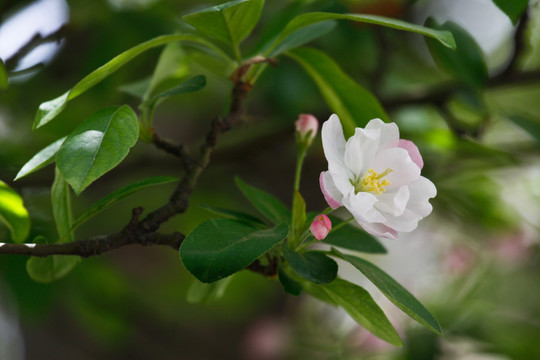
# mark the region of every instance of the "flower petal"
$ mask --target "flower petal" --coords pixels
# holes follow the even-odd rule
[[[395,240],[399,238],[397,231],[383,224],[379,223],[364,223],[366,224],[362,224],[362,226],[366,232],[370,233],[370,234],[375,236],[382,237]]]
[[[398,216],[402,215],[407,207],[409,200],[410,196],[409,187],[404,185],[405,186],[401,186],[397,192],[386,192],[378,196],[378,201],[375,205],[375,208],[382,212],[384,214],[389,214],[393,216]]]
[[[345,197],[343,201],[343,205],[349,210],[354,217],[356,221],[360,224],[370,222],[384,222],[386,219],[378,210],[373,207],[377,200],[376,196],[370,193],[366,192],[359,192],[355,195],[353,191],[349,196]]]
[[[343,197],[340,192],[337,188],[334,183],[331,175],[329,171],[321,172],[319,180],[322,193],[329,206],[333,209],[335,209],[341,206],[340,201]]]
[[[422,169],[424,164],[423,161],[422,157],[417,147],[413,142],[408,140],[400,139],[398,143],[398,147],[402,148],[408,151],[409,155],[414,163],[421,169]]]
[[[356,128],[355,133],[347,142],[344,157],[345,164],[352,172],[356,178],[361,178],[367,170],[367,166],[375,155],[376,155],[378,150],[381,130],[377,129],[365,130],[360,128]]]
[[[370,165],[377,173],[382,173],[388,169],[393,170],[384,178],[391,183],[390,188],[398,188],[404,185],[408,185],[420,177],[420,168],[414,163],[405,149],[399,148],[395,148],[390,148],[382,151],[373,159]]]
[[[407,208],[419,216],[424,217],[430,214],[432,210],[432,207],[428,200],[436,196],[437,192],[434,184],[430,180],[426,178],[421,176],[418,180],[409,185],[409,189],[411,194],[409,202]]]
[[[334,165],[345,167],[344,162],[344,156],[346,143],[344,138],[343,129],[338,116],[333,113],[328,120],[323,123],[321,134],[322,134],[322,140],[324,153],[329,165]]]
[[[381,148],[383,149],[387,147],[391,144],[397,143],[399,139],[399,129],[395,123],[385,123],[380,119],[377,118],[373,119],[366,125],[365,130],[379,129],[381,134],[379,143]]]

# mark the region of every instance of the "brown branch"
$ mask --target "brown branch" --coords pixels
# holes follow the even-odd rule
[[[156,233],[160,226],[174,215],[181,214],[187,210],[190,196],[200,175],[209,163],[211,155],[215,148],[220,135],[227,131],[241,119],[244,113],[243,102],[251,89],[251,86],[242,82],[236,82],[232,91],[232,101],[229,113],[225,118],[218,118],[214,119],[203,143],[200,148],[198,159],[189,157],[181,145],[177,146],[154,135],[153,143],[159,147],[177,156],[190,165],[186,167],[184,176],[175,189],[167,203],[140,220],[143,209],[137,208],[133,209],[131,220],[124,229],[116,234],[97,236],[82,240],[58,244],[6,244],[0,243],[0,254],[14,254],[35,256],[64,255],[77,255],[83,257],[94,256],[129,245],[137,244],[142,246],[157,245],[165,245],[178,250],[185,236],[180,233],[164,234]]]

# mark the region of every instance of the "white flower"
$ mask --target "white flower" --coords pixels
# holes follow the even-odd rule
[[[399,139],[399,130],[395,123],[386,124],[379,119],[372,119],[364,129],[356,128],[354,135],[345,141],[342,126],[338,117],[335,113],[323,124],[322,131],[323,147],[329,170],[321,173],[320,180],[321,189],[328,204],[334,209],[343,206],[353,215],[355,219],[365,230],[373,235],[394,239],[398,238],[398,232],[410,232],[416,228],[419,220],[431,213],[432,208],[428,200],[436,196],[436,188],[430,180],[420,175],[423,162],[417,147],[411,141]]]

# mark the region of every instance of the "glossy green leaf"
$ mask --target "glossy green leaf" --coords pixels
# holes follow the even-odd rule
[[[127,155],[131,147],[135,145],[139,134],[139,129],[137,116],[129,106],[124,105],[120,107],[112,107],[100,110],[93,114],[73,131],[66,139],[58,151],[56,158],[57,165],[67,181],[78,195],[89,185],[98,178],[119,164]]]
[[[102,198],[87,209],[74,220],[69,230],[70,233],[87,221],[93,217],[126,197],[131,195],[141,190],[151,186],[160,185],[169,183],[179,180],[173,177],[157,176],[159,177],[153,177],[138,181],[115,191]]]
[[[240,178],[236,177],[235,180],[237,186],[254,207],[263,215],[275,224],[284,223],[290,223],[291,215],[290,211],[282,202],[272,195],[264,191],[251,186],[242,181]]]
[[[297,282],[287,275],[284,269],[283,270],[283,265],[280,261],[280,263],[278,267],[278,278],[285,292],[286,292],[294,296],[298,296],[301,294],[302,290],[302,286]]]
[[[264,221],[252,215],[237,211],[207,206],[208,205],[199,204],[200,207],[212,213],[222,217],[234,220],[252,223],[257,226],[265,226]]]
[[[507,116],[507,118],[526,131],[540,144],[540,122],[537,117],[530,115],[529,116],[523,115],[510,115],[512,116]]]
[[[180,255],[185,266],[196,278],[205,283],[217,281],[243,269],[284,239],[288,233],[288,228],[286,224],[282,224],[270,229],[263,230],[251,224],[227,219],[214,219],[202,223],[189,234],[183,242],[180,248]]]
[[[7,71],[5,67],[4,63],[1,58],[0,61],[0,90],[5,89],[8,87],[8,78]]]
[[[44,257],[45,258],[35,257],[28,259],[26,266],[27,271],[31,278],[35,281],[43,283],[48,283],[59,279],[67,275],[82,259],[77,256],[55,255]]]
[[[306,26],[296,31],[295,31],[278,43],[268,55],[268,57],[275,57],[287,51],[301,46],[330,32],[335,28],[336,22],[332,21],[324,21],[326,22],[317,23]]]
[[[510,19],[514,24],[516,24],[523,12],[527,9],[529,0],[492,0]]]
[[[206,77],[203,75],[198,75],[190,78],[184,81],[179,85],[160,93],[153,96],[146,103],[154,103],[158,100],[166,98],[177,94],[195,92],[200,90],[206,86]]]
[[[193,280],[188,291],[186,300],[189,303],[195,304],[200,303],[210,304],[214,303],[222,298],[231,280],[233,279],[234,275],[232,275],[224,279],[216,281],[212,283],[203,283],[196,279]]]
[[[236,48],[241,41],[249,35],[257,23],[261,14],[264,2],[263,0],[236,0],[215,6],[184,16],[183,19],[202,33],[216,38]]]
[[[331,251],[342,259],[347,261],[359,270],[393,303],[412,318],[424,326],[442,336],[442,331],[437,321],[429,311],[409,292],[385,272],[373,264],[363,259],[353,256],[341,253],[335,249]]]
[[[63,143],[67,137],[63,137],[49,145],[41,150],[28,161],[19,171],[16,176],[14,180],[17,180],[42,168],[53,162],[54,158],[60,147]]]
[[[292,58],[300,64],[316,83],[329,107],[339,116],[347,135],[353,135],[355,127],[364,127],[368,121],[374,118],[379,118],[388,122],[388,117],[377,99],[367,90],[358,84],[340,69],[338,65],[327,55],[319,50],[311,48],[299,48],[286,53]]]
[[[355,321],[379,338],[395,346],[402,346],[402,342],[399,336],[383,312],[366,290],[359,286],[339,278],[328,284],[318,285],[308,282],[302,282],[304,290],[313,296],[332,305],[339,306],[343,308]]]
[[[304,278],[312,282],[320,284],[328,283],[336,279],[338,267],[336,262],[321,252],[311,251],[300,253],[295,252],[285,245],[282,246],[283,252],[283,256],[293,270]]]
[[[398,19],[382,17],[382,16],[362,14],[343,14],[320,12],[312,12],[298,15],[289,22],[274,43],[272,49],[278,46],[292,34],[307,26],[321,22],[335,20],[348,20],[357,22],[374,24],[396,29],[417,33],[435,39],[445,46],[452,49],[456,48],[452,34],[448,31],[433,29],[409,23]]]
[[[484,86],[488,78],[488,72],[482,50],[469,33],[457,24],[451,22],[447,22],[441,25],[432,19],[427,19],[426,24],[438,29],[451,31],[455,38],[457,47],[455,51],[447,48],[436,42],[430,39],[425,39],[431,54],[438,66],[447,72],[473,87],[480,88]]]
[[[200,44],[210,49],[227,61],[231,60],[224,52],[214,45],[200,37],[188,34],[182,34],[180,35],[168,35],[160,36],[140,44],[120,54],[85,77],[70,90],[58,97],[43,103],[40,105],[33,124],[34,130],[44,125],[55,118],[65,107],[68,101],[72,100],[106,78],[127,63],[142,53],[148,50],[171,42],[184,41]]]
[[[387,252],[384,246],[374,237],[367,233],[363,230],[352,225],[346,225],[336,230],[331,231],[328,235],[322,242],[343,248],[360,252],[376,254],[383,254]],[[344,221],[332,216],[330,216],[333,228],[334,228]]]
[[[28,236],[30,229],[30,220],[28,212],[24,206],[22,198],[11,188],[7,184],[0,180],[0,222],[4,223],[8,228],[11,234],[12,240],[19,243],[24,241]]]
[[[51,189],[51,199],[53,214],[58,234],[63,243],[73,241],[73,237],[71,229],[73,221],[72,214],[70,189],[61,172],[55,167],[55,177]]]

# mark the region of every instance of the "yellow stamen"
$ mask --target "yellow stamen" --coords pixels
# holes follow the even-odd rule
[[[380,195],[386,191],[386,187],[391,184],[387,179],[381,179],[394,170],[387,168],[383,173],[379,174],[375,172],[371,167],[364,176],[360,180],[354,183],[356,192],[371,192]]]

